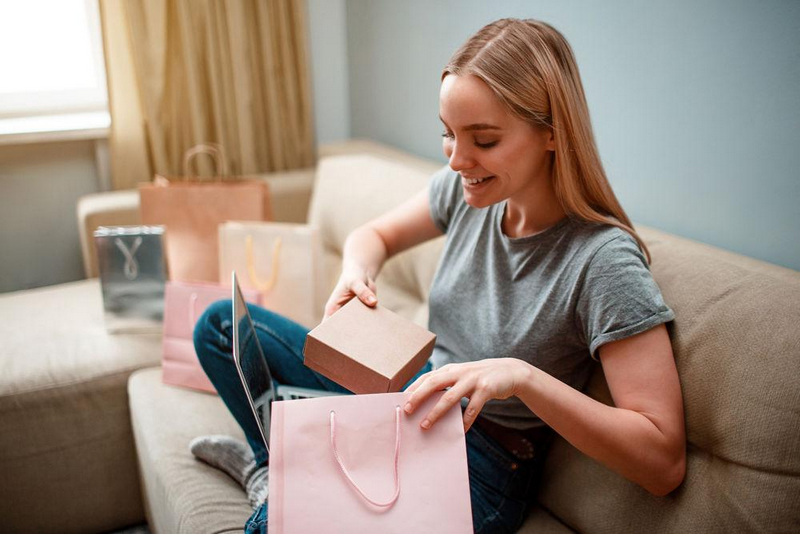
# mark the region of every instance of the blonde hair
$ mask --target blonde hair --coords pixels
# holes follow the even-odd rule
[[[473,75],[484,81],[511,112],[539,127],[552,128],[555,142],[553,184],[556,195],[564,211],[570,216],[591,222],[615,226],[629,233],[638,243],[649,263],[651,259],[648,248],[636,232],[610,186],[597,151],[582,83],[572,49],[561,33],[546,23],[530,19],[524,20],[507,18],[495,21],[482,28],[457,50],[443,71],[442,79],[448,75]]]

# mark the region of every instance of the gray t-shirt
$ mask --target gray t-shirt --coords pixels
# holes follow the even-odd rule
[[[431,287],[429,329],[438,336],[431,360],[435,367],[489,358],[517,358],[528,362],[578,390],[584,387],[593,369],[598,347],[606,343],[632,336],[674,319],[674,313],[665,303],[636,242],[628,233],[613,226],[590,223],[566,217],[552,227],[538,234],[511,239],[500,230],[506,202],[479,209],[468,206],[464,201],[460,175],[445,167],[433,176],[430,183],[430,207],[432,218],[439,229],[447,234],[442,259]],[[488,401],[481,413],[490,420],[513,428],[527,428],[545,425],[518,398]]]

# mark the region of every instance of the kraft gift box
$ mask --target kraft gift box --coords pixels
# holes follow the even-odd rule
[[[304,361],[305,365],[353,392],[360,394],[394,392],[399,391],[424,365],[432,353],[436,336],[427,330],[380,306],[369,308],[356,297],[349,302],[307,335],[304,350]]]

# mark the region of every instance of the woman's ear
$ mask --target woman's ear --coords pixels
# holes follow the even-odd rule
[[[554,129],[549,127],[546,131],[546,140],[545,149],[549,151],[555,151]]]

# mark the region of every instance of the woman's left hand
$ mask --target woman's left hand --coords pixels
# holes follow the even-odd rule
[[[433,424],[453,406],[459,403],[464,396],[470,399],[463,418],[465,432],[470,429],[486,402],[493,399],[506,399],[516,395],[521,383],[529,379],[531,368],[526,362],[512,358],[497,358],[457,364],[450,364],[421,376],[406,390],[408,395],[404,409],[406,413],[411,414],[434,392],[449,388],[437,403],[428,413],[421,423],[423,429],[431,428]]]

